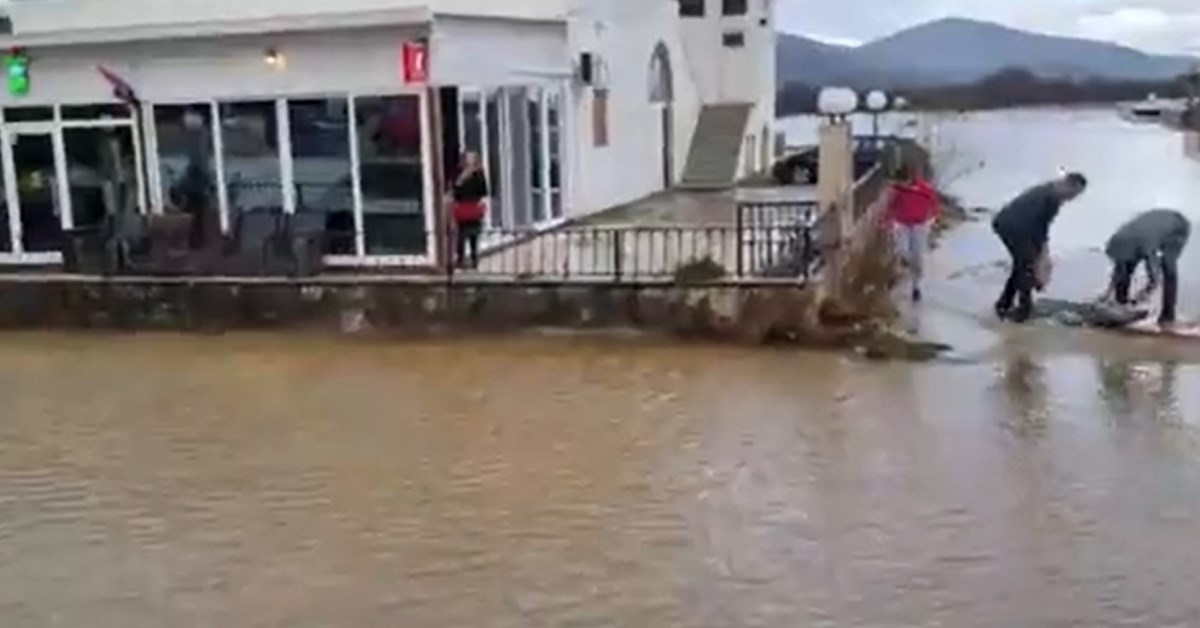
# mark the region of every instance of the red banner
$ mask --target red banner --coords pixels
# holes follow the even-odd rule
[[[426,44],[418,42],[404,42],[401,49],[402,71],[404,84],[424,84],[428,79],[428,54]]]

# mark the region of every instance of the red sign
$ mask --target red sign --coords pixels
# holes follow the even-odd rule
[[[401,49],[402,71],[403,79],[406,84],[419,84],[428,81],[428,52],[425,44],[418,42],[404,42]]]

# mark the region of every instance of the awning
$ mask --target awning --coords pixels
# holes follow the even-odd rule
[[[567,25],[565,20],[530,21],[446,16],[439,15],[434,17],[430,40],[430,84],[487,87],[508,85],[561,84],[573,77],[573,64],[567,37]]]
[[[376,28],[387,25],[428,25],[433,15],[424,5],[391,9],[345,12],[331,10],[323,13],[289,14],[241,19],[210,19],[192,22],[186,21],[169,21],[108,25],[100,27],[73,22],[42,30],[22,30],[18,21],[14,34],[0,36],[0,46],[46,47],[197,38],[205,38],[287,32],[315,32],[362,28]]]

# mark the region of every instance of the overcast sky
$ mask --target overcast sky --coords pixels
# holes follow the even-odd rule
[[[859,43],[880,37],[909,26],[940,18],[952,16],[989,20],[1028,30],[1112,41],[1154,52],[1200,54],[1200,0],[776,0],[779,20],[782,30],[840,43]]]

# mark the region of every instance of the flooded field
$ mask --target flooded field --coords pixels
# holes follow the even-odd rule
[[[1193,542],[1200,515],[1197,367],[1015,352],[975,366],[880,367],[833,356],[559,338],[393,345],[315,339],[236,336],[220,338],[23,336],[7,338],[0,352],[0,444],[0,624],[7,626],[502,626],[1197,625],[1200,546]]]

